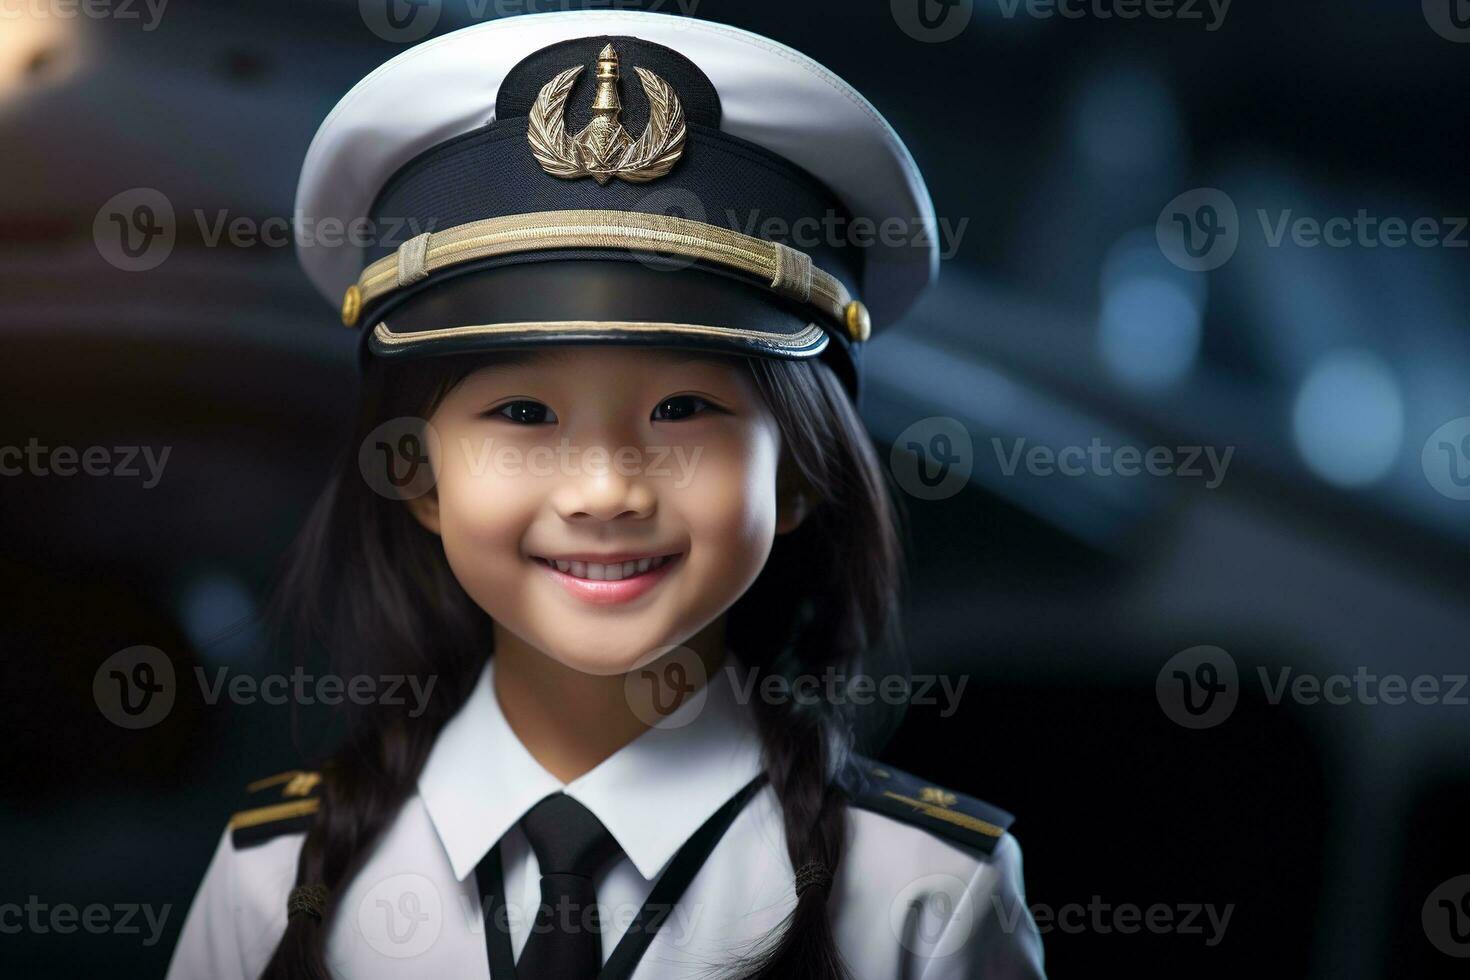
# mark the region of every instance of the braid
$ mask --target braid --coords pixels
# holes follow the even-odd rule
[[[320,809],[301,849],[295,886],[325,886],[328,896],[322,916],[290,915],[283,937],[262,975],[264,980],[329,980],[324,957],[326,936],[340,894],[368,853],[369,847],[390,822],[412,790],[433,739],[407,736],[402,730],[391,729],[343,748],[323,770]]]
[[[869,438],[835,375],[825,365],[758,360],[751,362],[758,384],[781,424],[785,451],[819,504],[799,527],[777,539],[763,574],[732,609],[728,628],[732,646],[761,671],[800,672],[834,666],[849,671],[898,651],[896,603],[902,564],[896,514]],[[882,740],[896,719],[870,717],[862,727],[848,704],[771,704],[757,697],[751,704],[763,743],[768,776],[781,807],[788,854],[796,878],[796,907],[763,949],[739,962],[731,976],[744,980],[847,980],[852,975],[839,952],[829,916],[828,895],[846,846],[847,810],[844,791],[832,774],[842,772],[855,742]]]
[[[774,944],[741,962],[735,974],[743,980],[779,980],[796,977],[812,980],[847,980],[852,976],[838,950],[829,915],[828,900],[831,879],[840,864],[845,845],[846,805],[839,787],[826,777],[831,737],[820,723],[804,725],[801,731],[792,731],[778,710],[768,706],[756,712],[766,751],[768,776],[781,806],[788,856],[799,877],[813,879],[797,881],[797,904],[781,927]]]
[[[410,797],[439,732],[466,700],[493,645],[490,620],[465,594],[445,562],[439,542],[415,522],[401,502],[376,495],[358,473],[355,454],[344,455],[293,546],[273,598],[271,620],[301,660],[324,648],[341,673],[416,674],[436,681],[419,717],[410,716],[406,705],[373,704],[348,717],[347,738],[322,767],[321,802],[298,857],[295,888],[323,886],[329,894],[320,915],[290,915],[283,937],[261,976],[270,980],[328,980],[325,950],[338,901],[378,839]],[[375,363],[369,367],[363,406],[352,445],[359,445],[381,420],[428,411],[454,379],[431,372],[405,372],[394,386],[385,384],[385,370]]]

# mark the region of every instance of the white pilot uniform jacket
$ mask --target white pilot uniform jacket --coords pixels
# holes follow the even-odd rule
[[[508,726],[492,689],[493,657],[466,704],[440,734],[412,795],[337,903],[326,955],[337,976],[349,978],[484,978],[490,975],[476,866],[501,841],[508,926],[516,958],[527,941],[540,897],[537,861],[517,822],[543,796],[562,790],[593,811],[624,851],[596,885],[604,925],[603,958],[607,959],[672,856],[711,815],[761,771],[760,743],[729,667],[717,670],[702,692],[584,775],[565,785],[539,765]],[[846,850],[831,886],[829,908],[838,945],[855,978],[1018,980],[1043,977],[1041,940],[1023,898],[1021,852],[1014,838],[1000,830],[989,852],[958,843],[924,825],[851,806]],[[779,806],[769,785],[763,785],[736,816],[638,962],[632,980],[713,976],[778,928],[797,900]],[[241,845],[228,829],[222,837],[184,924],[168,980],[242,980],[259,976],[284,931],[303,833],[299,829]],[[879,777],[903,775],[877,767]],[[941,804],[955,797],[937,789]]]

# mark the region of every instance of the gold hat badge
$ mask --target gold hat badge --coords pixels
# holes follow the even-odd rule
[[[598,56],[596,67],[597,85],[592,105],[593,118],[579,133],[568,137],[565,128],[565,105],[573,84],[584,66],[567,68],[542,87],[529,113],[528,138],[534,157],[549,175],[568,179],[590,176],[603,186],[615,177],[632,182],[647,182],[666,175],[682,155],[686,132],[683,108],[672,88],[658,75],[642,67],[635,67],[649,104],[648,122],[643,132],[635,141],[619,122],[621,107],[618,92],[618,56],[609,43]]]

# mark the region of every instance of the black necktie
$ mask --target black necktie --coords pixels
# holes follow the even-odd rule
[[[562,792],[545,797],[522,818],[520,825],[537,857],[541,875],[541,905],[529,937],[515,968],[520,980],[593,980],[602,966],[601,924],[595,910],[596,896],[593,877],[614,855],[621,853],[618,844],[600,821],[587,808]]]

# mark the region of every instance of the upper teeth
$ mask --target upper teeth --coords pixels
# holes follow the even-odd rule
[[[673,556],[665,555],[609,564],[590,562],[547,559],[558,570],[576,577],[592,580],[601,580],[614,581],[646,572],[667,563]]]

